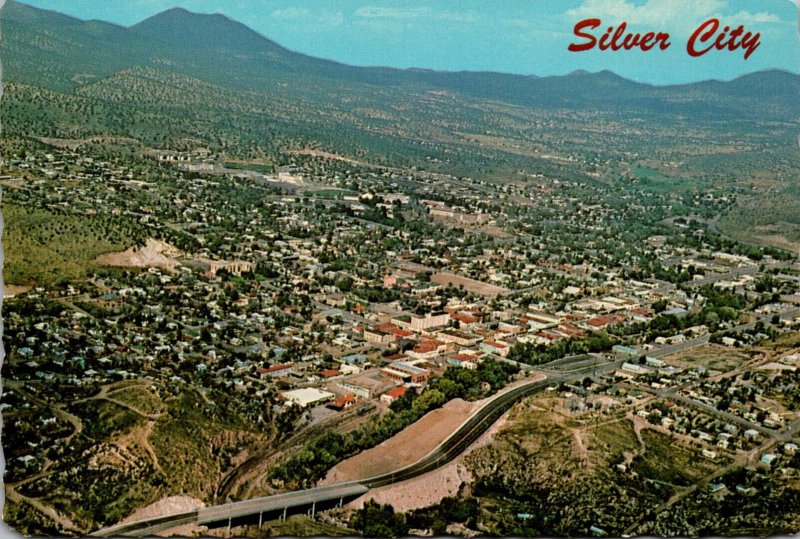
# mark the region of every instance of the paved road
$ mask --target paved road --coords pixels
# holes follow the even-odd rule
[[[202,508],[197,511],[196,523],[202,525],[262,513],[269,513],[282,510],[286,508],[308,506],[324,501],[335,500],[341,501],[361,495],[369,491],[367,486],[357,483],[341,483],[333,485],[292,492]]]
[[[415,463],[395,471],[362,480],[342,483],[272,496],[219,505],[188,512],[113,526],[98,531],[91,535],[100,537],[123,536],[147,536],[181,524],[192,523],[205,524],[228,521],[235,518],[280,510],[285,507],[301,507],[327,501],[351,497],[367,492],[371,488],[382,486],[405,480],[431,471],[456,458],[512,406],[521,399],[556,384],[576,380],[590,374],[610,372],[618,368],[623,360],[612,360],[573,370],[565,374],[554,373],[546,378],[528,383],[499,394],[485,404],[452,434],[430,453]]]
[[[94,533],[95,536],[146,536],[186,523],[211,524],[245,516],[272,512],[288,507],[315,506],[319,502],[348,498],[362,494],[376,487],[388,485],[418,476],[440,467],[458,456],[519,400],[551,386],[580,379],[586,376],[604,374],[618,369],[629,357],[620,354],[608,360],[597,353],[564,358],[538,367],[547,373],[547,377],[515,388],[498,395],[488,402],[429,454],[413,464],[388,473],[360,480],[209,507],[186,513],[165,516],[111,527]],[[794,432],[800,428],[800,422],[787,432],[775,432],[689,398],[671,394],[670,397],[698,407],[734,423],[753,428],[769,436],[788,440]],[[647,351],[648,355],[655,356],[667,355],[707,343],[708,335],[673,345],[667,345]],[[753,327],[754,323],[739,325],[733,330],[741,330]]]

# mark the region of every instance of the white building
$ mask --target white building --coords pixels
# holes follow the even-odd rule
[[[309,405],[328,401],[333,399],[336,396],[332,393],[314,388],[304,388],[285,392],[284,392],[282,396],[289,403],[294,403],[304,408]]]

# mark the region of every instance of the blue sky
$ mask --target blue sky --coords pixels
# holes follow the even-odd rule
[[[224,0],[24,0],[30,5],[62,12],[84,19],[96,18],[128,26],[170,7],[180,6],[195,12],[224,14],[247,25],[290,49],[355,65],[381,65],[399,67],[418,67],[443,70],[482,70],[545,76],[565,74],[578,69],[593,71],[608,69],[628,78],[658,85],[708,79],[730,79],[742,74],[769,68],[779,68],[797,73],[800,69],[800,49],[796,0]],[[672,45],[667,51],[569,52],[567,46],[578,39],[572,34],[575,23],[589,17],[602,19],[602,29],[625,20],[633,32],[662,31],[670,33]],[[685,45],[692,31],[711,17],[718,17],[723,24],[744,25],[747,30],[761,33],[761,45],[746,62],[741,51],[713,51],[698,59],[688,56]]]

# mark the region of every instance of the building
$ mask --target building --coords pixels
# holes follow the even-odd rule
[[[401,397],[407,392],[407,388],[403,386],[399,386],[381,395],[380,399],[384,404],[390,405],[396,400]]]
[[[380,377],[375,378],[364,375],[358,375],[338,381],[337,385],[341,388],[363,399],[370,399],[375,397],[396,386],[395,381],[388,381]]]
[[[376,328],[366,328],[363,333],[365,340],[370,343],[377,344],[388,344],[396,340],[396,337],[390,333],[380,330]]]
[[[533,313],[529,313],[524,317],[530,330],[538,331],[557,325],[561,322],[561,318],[544,312],[535,312]]]
[[[647,356],[645,359],[645,364],[648,366],[656,368],[662,368],[666,366],[666,363],[664,361],[657,358]]]
[[[428,340],[420,343],[415,347],[407,352],[408,356],[416,359],[425,360],[433,359],[439,355],[446,352],[447,348],[447,344],[434,340]]]
[[[485,341],[480,344],[480,349],[487,353],[491,354],[495,354],[501,357],[506,357],[510,351],[511,348],[509,344],[503,342],[497,341]]]
[[[402,316],[392,319],[392,323],[401,328],[416,332],[420,332],[437,327],[446,326],[449,324],[450,316],[447,312],[438,312],[436,313],[429,313],[424,316],[414,314]]]
[[[331,369],[325,369],[320,371],[319,375],[325,380],[335,380],[344,376],[344,374],[341,370]]]
[[[584,323],[586,327],[591,330],[600,330],[605,328],[611,325],[623,322],[626,319],[620,315],[603,315],[589,320]]]
[[[277,365],[266,368],[259,369],[255,372],[260,378],[286,376],[292,374],[293,369],[291,364],[285,364],[281,365]]]
[[[714,451],[706,449],[703,449],[701,453],[703,457],[713,460],[717,458],[717,453]]]
[[[612,351],[619,354],[623,354],[631,356],[635,356],[638,355],[638,351],[635,348],[622,345],[615,345],[612,347]]]
[[[345,356],[340,358],[340,361],[345,364],[352,365],[363,365],[367,360],[367,356],[362,354],[350,354],[352,355]]]
[[[420,384],[427,381],[430,374],[428,370],[403,361],[395,361],[382,369],[381,373],[389,378],[402,383],[409,383]]]
[[[364,330],[364,336],[366,341],[376,344],[388,344],[396,341],[400,339],[407,338],[413,336],[412,332],[404,330],[393,324],[382,324]]]
[[[647,374],[652,371],[646,366],[634,363],[626,362],[621,366],[622,370],[636,374]]]
[[[312,404],[330,401],[335,398],[334,394],[329,392],[320,390],[315,388],[304,388],[285,392],[281,395],[286,399],[287,403],[292,403],[304,408]]]
[[[447,363],[453,366],[473,370],[477,369],[478,365],[478,361],[477,356],[465,353],[460,353],[447,358]]]
[[[350,375],[357,374],[362,371],[358,366],[352,365],[345,363],[341,363],[339,366],[339,370],[345,375]]]
[[[462,346],[473,346],[478,343],[480,339],[478,336],[457,330],[449,329],[440,331],[436,335],[437,339],[446,342],[450,342]]]
[[[352,394],[347,394],[337,398],[327,406],[337,410],[342,411],[351,407],[357,402],[357,398]]]
[[[458,313],[454,313],[450,315],[450,318],[458,323],[459,327],[463,329],[473,327],[480,323],[480,320],[476,317],[466,314],[460,312]]]
[[[771,466],[774,461],[778,458],[778,455],[770,453],[767,453],[762,456],[760,460],[761,463],[767,466]]]

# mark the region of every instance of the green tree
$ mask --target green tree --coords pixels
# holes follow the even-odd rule
[[[351,526],[366,537],[389,537],[393,538],[408,535],[408,530],[405,515],[401,513],[396,513],[392,505],[388,504],[382,505],[372,500],[370,500],[365,503],[363,508],[355,513],[351,520]]]

